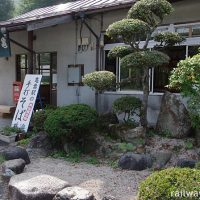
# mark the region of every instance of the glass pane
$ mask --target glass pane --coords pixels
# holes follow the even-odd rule
[[[50,61],[51,63],[50,58],[50,53],[41,53],[40,56],[40,65],[50,65]]]
[[[20,81],[23,82],[25,78],[26,73],[26,69],[21,69],[21,75],[20,73],[21,79]]]
[[[114,58],[115,59],[108,58],[108,55],[109,51],[105,51],[105,70],[110,71],[114,73],[116,76],[116,59]]]
[[[40,68],[42,70],[50,70],[50,65],[46,64],[48,65],[41,65]]]
[[[120,89],[123,90],[142,90],[142,70],[140,69],[129,69],[121,67],[120,72]]]
[[[189,32],[190,28],[188,27],[179,27],[174,30],[182,36],[185,37],[189,37]]]
[[[57,53],[51,53],[51,61],[52,71],[53,73],[57,73]]]
[[[192,36],[195,37],[200,36],[200,25],[192,27]]]
[[[40,70],[40,74],[42,75],[42,79],[41,84],[46,85],[50,84],[51,79],[50,76],[50,70]]]
[[[26,55],[20,55],[20,68],[26,68],[27,66],[27,62]]]
[[[109,51],[105,51],[105,70],[108,71],[113,72],[116,76],[117,74],[117,69],[116,71],[117,67],[117,63],[115,58],[111,59],[112,58],[108,58],[108,55]],[[116,89],[114,86],[111,90],[110,88],[110,91],[116,91]]]
[[[199,53],[198,48],[199,50],[199,46],[189,46],[188,49],[188,57],[191,57]]]
[[[170,73],[174,67],[175,68],[176,68],[179,61],[185,59],[186,55],[186,47],[184,46],[177,46],[175,47],[171,47],[166,49],[165,52],[170,58],[170,60],[169,64],[161,66],[162,67],[156,67],[154,71],[154,92],[163,92],[167,90],[169,90],[165,87],[169,84],[169,77]],[[178,92],[176,91],[171,91],[174,92]]]

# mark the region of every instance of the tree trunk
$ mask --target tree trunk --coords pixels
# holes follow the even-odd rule
[[[144,69],[143,84],[143,103],[142,107],[141,124],[146,130],[148,125],[147,116],[148,103],[149,91],[149,69],[147,68]]]

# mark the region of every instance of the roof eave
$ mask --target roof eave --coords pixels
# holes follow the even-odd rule
[[[74,16],[81,12],[73,12],[75,13],[60,14],[52,16],[50,16],[34,20],[32,20],[24,22],[9,22],[9,20],[6,24],[6,22],[3,24],[0,23],[0,27],[6,27],[9,32],[17,31],[18,30],[22,30],[26,29],[27,24],[29,23],[36,22],[48,19],[48,20],[51,19],[61,16],[71,15]],[[128,4],[123,4],[116,6],[109,7],[105,8],[99,8],[85,11],[86,15],[95,14],[104,12],[108,12],[110,11],[124,9],[129,8],[134,4],[132,3],[126,3]]]

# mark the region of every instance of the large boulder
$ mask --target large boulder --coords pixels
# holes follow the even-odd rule
[[[177,138],[182,138],[187,136],[190,134],[192,125],[191,124],[191,120],[189,116],[188,112],[185,106],[181,101],[176,95],[169,92],[166,92],[163,96],[160,111],[160,113],[158,117],[157,126],[157,130],[161,132],[162,133],[169,133],[172,137]]]
[[[55,197],[54,196],[53,200],[95,200],[94,195],[88,191],[79,187],[75,187],[77,186],[73,187],[69,187],[64,189],[57,193]]]
[[[196,163],[198,162],[194,160],[180,159],[177,161],[177,167],[186,168],[194,168]]]
[[[25,165],[26,164],[24,160],[20,158],[21,159],[17,159],[6,161],[2,164],[2,173],[6,173],[7,169],[8,169],[12,170],[15,174],[19,174],[23,172]]]
[[[154,166],[156,169],[160,169],[164,167],[165,167],[165,166],[171,158],[172,156],[172,152],[168,151],[161,151],[159,152],[155,152],[151,154],[152,157],[154,161]]]
[[[140,154],[136,154],[131,152],[127,152],[129,153],[124,154],[120,159],[118,164],[120,168],[124,169],[133,170],[139,171],[147,169],[152,167],[152,160],[150,155]]]
[[[67,187],[69,187],[68,183],[55,177],[53,177],[48,175],[44,175],[36,173],[23,173],[19,175],[17,175],[12,177],[9,183],[9,188],[10,200],[52,200],[57,193]]]
[[[26,150],[26,149],[19,147],[8,147],[7,149],[1,152],[2,156],[6,159],[4,160],[9,160],[20,159],[20,158],[24,160],[27,163],[25,164],[29,164],[30,163],[30,159],[28,154]]]
[[[145,138],[145,129],[141,126],[139,127],[137,127],[133,129],[129,129],[124,133],[123,133],[122,137],[126,143],[127,142],[132,143],[132,144],[137,145],[138,143],[138,139],[141,140],[143,138]]]
[[[52,148],[52,144],[49,137],[47,133],[41,132],[36,135],[37,136],[32,137],[28,145],[28,148],[42,148],[46,150],[51,150]]]

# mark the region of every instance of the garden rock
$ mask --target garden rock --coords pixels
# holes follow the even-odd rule
[[[103,200],[117,200],[115,197],[111,196],[107,196],[102,199]]]
[[[164,167],[168,162],[171,158],[172,156],[172,152],[167,151],[165,152],[158,152],[152,153],[152,157],[155,162],[154,164],[157,169],[160,169]]]
[[[43,132],[38,133],[35,137],[34,135],[33,139],[32,137],[28,145],[28,148],[42,148],[46,150],[50,150],[52,149],[52,145],[50,140],[48,134]]]
[[[131,152],[127,152],[129,153],[124,154],[120,159],[118,164],[120,168],[124,169],[140,171],[145,169],[153,167],[152,166],[152,160],[150,156],[151,155],[140,154],[136,154]]]
[[[124,139],[126,142],[135,143],[135,140],[138,138],[144,138],[145,136],[145,129],[141,126],[139,127],[137,127],[133,129],[129,129],[124,135]]]
[[[186,168],[194,168],[197,161],[193,160],[189,160],[181,159],[179,161],[178,159],[177,166],[177,167]]]
[[[2,173],[6,173],[7,168],[8,169],[12,170],[15,174],[19,174],[23,172],[25,165],[26,164],[24,160],[22,159],[15,159],[13,160],[5,161],[2,165]]]
[[[99,137],[97,136],[93,137],[91,136],[89,137],[87,137],[84,142],[82,146],[83,150],[83,152],[87,154],[89,153],[93,153],[97,151],[97,149],[101,148],[100,147],[100,146],[99,142],[98,142],[96,137]]]
[[[57,193],[55,197],[54,196],[53,200],[95,200],[94,195],[92,194],[88,191],[79,187],[69,187],[67,188],[66,188]]]
[[[24,160],[27,163],[25,164],[29,164],[30,163],[30,159],[28,154],[26,150],[24,148],[18,147],[9,147],[1,153],[2,155],[5,159],[5,160],[9,160],[20,159],[20,158]]]
[[[4,178],[8,178],[8,179],[15,175],[15,173],[10,169],[6,168],[2,174],[2,175]]]
[[[181,138],[185,137],[189,135],[191,130],[191,120],[189,116],[188,112],[185,106],[184,105],[176,95],[169,92],[166,92],[163,97],[162,100],[160,111],[160,113],[158,117],[157,126],[157,130],[164,133],[168,132],[172,137],[177,138]]]
[[[54,177],[47,175],[43,175],[35,173],[22,173],[24,174],[17,175],[12,177],[9,183],[9,188],[10,200],[52,200],[57,193],[63,189],[69,186],[70,185],[66,182],[55,177]]]

